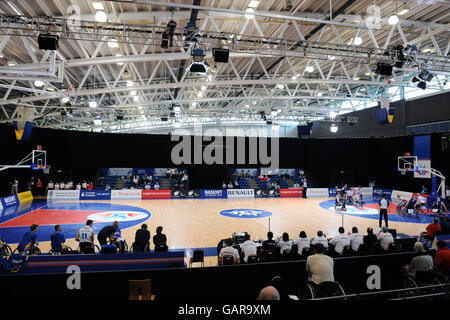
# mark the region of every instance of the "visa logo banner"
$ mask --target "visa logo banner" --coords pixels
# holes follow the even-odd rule
[[[111,200],[111,191],[109,190],[89,190],[87,191],[81,191],[80,194],[79,200]]]
[[[201,191],[200,189],[200,198],[203,199],[226,199],[227,197],[227,190],[223,189],[206,190],[202,189]]]

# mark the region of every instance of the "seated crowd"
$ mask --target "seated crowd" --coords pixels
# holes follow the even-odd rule
[[[93,190],[94,186],[93,182],[92,181],[88,182],[85,180],[82,182],[78,182],[74,188],[74,184],[72,180],[58,182],[54,182],[50,179],[47,185],[47,191],[52,190]]]

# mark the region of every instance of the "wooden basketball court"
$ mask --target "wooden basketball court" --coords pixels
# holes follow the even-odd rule
[[[156,226],[163,226],[163,233],[167,235],[169,248],[193,248],[216,247],[220,240],[231,236],[233,232],[248,232],[253,240],[266,239],[266,235],[269,230],[269,218],[243,218],[227,217],[219,214],[220,211],[231,209],[261,209],[271,212],[270,221],[270,229],[276,237],[281,236],[283,232],[288,232],[291,238],[297,238],[300,231],[304,230],[309,237],[315,237],[318,230],[322,230],[327,236],[334,236],[342,221],[342,215],[325,209],[318,205],[329,198],[270,198],[256,199],[210,199],[174,200],[96,201],[118,204],[125,204],[143,208],[151,212],[151,217],[145,222],[149,228],[152,237],[155,233]],[[357,226],[361,234],[366,234],[367,227],[377,228],[378,220],[348,215],[344,215],[344,229],[349,232],[353,226]],[[389,228],[397,229],[397,233],[402,233],[410,235],[417,235],[424,230],[426,224],[390,221]],[[130,247],[134,239],[135,231],[141,226],[138,225],[121,230]],[[75,234],[65,234],[69,246],[77,249],[78,243],[74,240]],[[205,265],[217,265],[217,257],[209,257],[205,259]],[[39,242],[42,252],[47,252],[50,248],[50,242]]]

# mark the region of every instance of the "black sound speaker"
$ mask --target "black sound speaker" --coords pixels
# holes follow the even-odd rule
[[[58,49],[59,45],[59,37],[60,36],[47,34],[48,35],[39,35],[38,38],[38,44],[40,49],[43,50],[54,50]]]
[[[229,49],[219,48],[213,48],[212,53],[213,51],[214,62],[227,63],[228,63],[229,57]]]
[[[392,75],[393,67],[394,66],[384,63],[377,63],[377,67],[375,73],[381,75],[388,76]]]

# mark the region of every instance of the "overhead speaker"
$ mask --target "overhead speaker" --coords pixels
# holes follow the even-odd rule
[[[390,76],[391,74],[392,76],[393,66],[385,63],[377,63],[377,67],[375,73],[381,75],[386,76]]]
[[[59,36],[57,35],[52,35],[48,34],[46,35],[39,35],[38,38],[38,44],[40,49],[43,50],[57,50],[59,46]]]
[[[229,49],[221,48],[213,48],[212,53],[213,53],[214,61],[215,62],[224,63],[228,63],[229,59]]]
[[[116,119],[119,121],[124,119],[124,116],[122,115],[118,115],[117,114]]]

